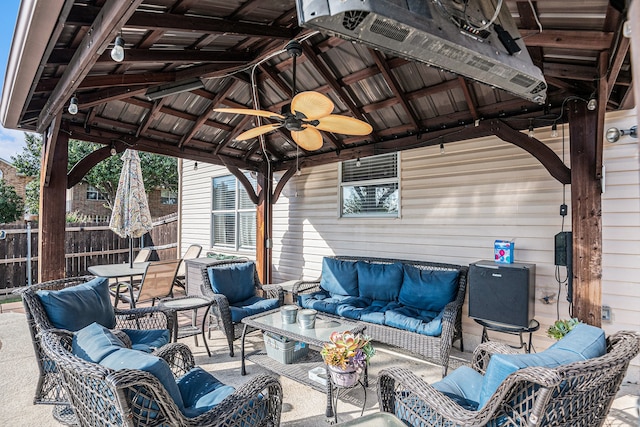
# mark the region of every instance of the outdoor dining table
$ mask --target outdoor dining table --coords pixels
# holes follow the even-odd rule
[[[140,263],[134,263],[131,267],[129,263],[110,264],[98,265],[88,267],[88,271],[95,276],[111,278],[141,276],[143,276],[150,262],[142,262]]]

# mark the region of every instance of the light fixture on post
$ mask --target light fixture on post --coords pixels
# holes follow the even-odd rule
[[[638,137],[637,130],[637,126],[634,126],[629,129],[619,129],[614,127],[610,128],[606,131],[606,140],[610,143],[614,143],[618,141],[622,135],[628,135],[631,137],[636,138]]]
[[[70,100],[69,104],[68,109],[69,114],[76,115],[78,112],[78,98],[75,96],[73,96]]]
[[[557,137],[558,137],[557,124],[554,122],[552,125],[551,130],[551,134],[550,136],[554,138]]]
[[[190,91],[203,88],[204,86],[203,82],[200,79],[196,78],[194,79],[186,80],[150,88],[145,94],[146,98],[151,101],[171,95]]]
[[[587,108],[589,111],[593,111],[596,110],[597,106],[597,99],[595,93],[592,93],[587,103]]]
[[[124,49],[125,42],[122,36],[117,36],[113,47],[111,51],[111,58],[116,62],[121,62],[123,61],[125,56]]]

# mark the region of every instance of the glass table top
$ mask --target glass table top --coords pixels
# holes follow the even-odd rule
[[[167,308],[176,310],[193,308],[197,308],[211,304],[211,300],[206,298],[193,296],[195,297],[188,297],[173,299],[168,299],[162,300],[160,304],[164,307]]]
[[[279,309],[269,313],[251,318],[251,321],[258,325],[264,325],[269,327],[278,329],[309,338],[309,339],[319,341],[328,341],[332,333],[337,331],[341,332],[346,330],[350,330],[356,327],[356,323],[347,321],[340,319],[330,318],[326,317],[320,313],[317,314],[314,328],[310,329],[303,328],[297,323],[287,324],[282,322],[282,316]]]

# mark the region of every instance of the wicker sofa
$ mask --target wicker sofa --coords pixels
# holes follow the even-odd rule
[[[293,291],[294,300],[302,307],[310,308],[366,323],[366,333],[374,340],[404,349],[443,365],[443,377],[447,372],[452,344],[459,339],[461,351],[463,347],[461,320],[462,308],[465,296],[468,270],[467,266],[421,261],[346,256],[324,257],[321,279],[313,281],[302,281],[295,284]]]
[[[561,340],[543,352],[535,354],[523,354],[505,345],[493,342],[484,343],[475,349],[472,367],[461,367],[437,383],[429,384],[407,369],[396,367],[380,371],[378,382],[378,398],[381,411],[393,413],[409,426],[506,426],[555,426],[602,427],[631,360],[640,352],[640,335],[633,331],[621,331],[605,338],[603,332],[597,345],[583,335],[569,345]],[[589,345],[576,352],[576,347],[586,342]],[[595,348],[600,356],[594,357]]]
[[[222,383],[209,373],[195,366],[192,355],[185,375],[177,376],[169,368],[165,358],[127,348],[103,327],[94,324],[76,333],[54,329],[42,332],[42,349],[44,354],[57,365],[63,386],[71,401],[79,425],[84,427],[103,426],[219,426],[270,427],[279,425],[282,406],[282,389],[278,380],[270,375],[260,374],[236,389]],[[174,349],[181,347],[190,354],[188,347],[176,342]]]

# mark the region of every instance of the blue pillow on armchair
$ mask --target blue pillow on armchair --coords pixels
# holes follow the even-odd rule
[[[255,266],[253,262],[246,262],[244,263],[232,263],[228,264],[211,266],[207,270],[212,289],[216,293],[225,295],[230,305],[249,299],[255,295],[254,278]]]
[[[115,327],[115,313],[111,302],[108,285],[108,278],[98,277],[84,283],[56,291],[44,290],[37,291],[38,296],[45,310],[50,321],[55,328],[73,331],[77,331],[94,322],[110,329]]]

